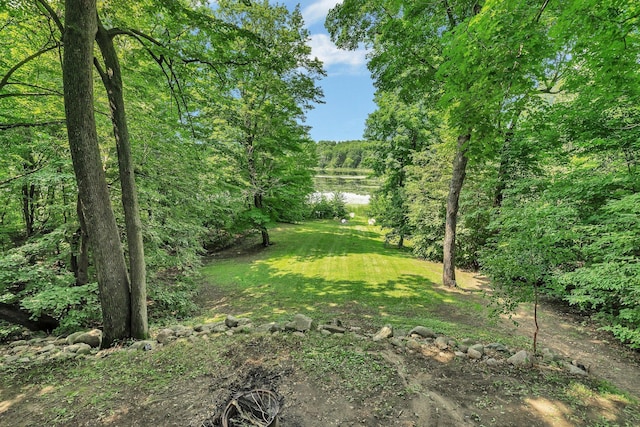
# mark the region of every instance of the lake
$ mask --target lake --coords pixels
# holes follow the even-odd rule
[[[343,193],[347,204],[368,204],[372,192],[379,187],[379,182],[377,178],[371,177],[371,171],[362,169],[339,169],[335,170],[327,169],[317,170],[314,178],[314,184],[317,194],[322,194],[331,198],[335,192]]]

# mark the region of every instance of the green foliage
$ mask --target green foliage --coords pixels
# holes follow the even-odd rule
[[[149,313],[149,318],[157,322],[171,321],[173,319],[183,319],[193,314],[198,309],[194,301],[197,288],[194,282],[194,277],[182,275],[177,275],[168,280],[164,280],[150,283],[148,296],[150,300],[148,307]]]
[[[315,194],[311,196],[308,201],[308,213],[307,218],[320,219],[342,218],[346,217],[347,213],[346,205],[344,196],[340,193],[334,193],[330,198],[323,194]]]
[[[332,169],[349,168],[353,169],[370,167],[370,156],[375,143],[367,141],[343,141],[339,142],[322,140],[316,144],[317,159],[318,159],[317,167],[321,169]]]
[[[577,217],[575,209],[565,203],[540,198],[519,203],[507,203],[503,205],[501,215],[492,223],[491,228],[495,236],[488,247],[483,250],[481,260],[483,270],[491,280],[491,285],[495,292],[494,297],[498,302],[497,311],[511,313],[520,302],[533,302],[536,293],[554,293],[556,284],[556,276],[562,268],[575,262],[576,258],[574,242],[576,238],[575,225]]]

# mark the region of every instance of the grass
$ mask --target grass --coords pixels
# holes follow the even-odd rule
[[[449,333],[465,329],[465,325],[459,325],[438,319],[437,313],[463,310],[482,315],[483,305],[468,298],[459,298],[460,293],[453,293],[439,285],[441,274],[441,265],[415,259],[410,252],[385,245],[383,234],[378,226],[369,226],[363,211],[355,210],[356,216],[345,225],[333,220],[307,222],[295,225],[283,225],[271,231],[273,246],[252,255],[237,258],[216,260],[203,269],[207,284],[230,297],[225,308],[236,314],[262,320],[282,320],[290,318],[295,312],[301,312],[323,321],[337,316],[343,320],[365,320],[374,327],[390,322],[395,326],[409,328],[418,324],[431,327]],[[470,274],[460,273],[460,283],[463,288],[475,280]],[[217,308],[206,313],[204,318],[217,320],[223,313]],[[474,324],[467,332],[476,333]]]
[[[272,237],[276,244],[267,249],[233,258],[216,260],[204,268],[205,283],[200,297],[205,299],[208,291],[217,293],[200,303],[206,310],[201,317],[189,320],[193,323],[219,319],[228,313],[251,317],[255,322],[288,320],[297,312],[307,313],[320,322],[336,317],[351,325],[374,328],[389,322],[399,329],[423,325],[457,338],[470,337],[487,342],[496,340],[512,345],[514,339],[503,337],[484,322],[483,306],[477,295],[448,290],[439,285],[440,265],[414,259],[408,251],[386,246],[380,228],[368,225],[364,212],[355,210],[356,216],[345,225],[332,221],[319,221],[283,226],[273,230]],[[200,399],[218,396],[216,389],[255,366],[275,367],[279,373],[295,366],[316,383],[333,391],[339,386],[348,402],[365,399],[382,418],[395,413],[392,406],[407,396],[421,394],[422,386],[419,382],[402,384],[397,367],[381,355],[387,345],[344,335],[324,336],[318,333],[300,338],[289,334],[216,336],[211,340],[182,340],[152,352],[116,352],[103,359],[79,360],[34,365],[26,368],[8,364],[0,375],[0,406],[27,405],[40,409],[40,417],[52,425],[69,425],[86,418],[117,421],[124,411],[140,406],[182,408],[182,393],[189,391]],[[547,403],[546,396],[564,403],[579,425],[584,420],[602,416],[601,425],[615,425],[606,415],[624,410],[628,420],[640,420],[636,402],[606,383],[578,382],[558,372],[543,374],[533,371],[495,380],[494,391],[507,400],[528,396],[539,404]],[[478,411],[497,407],[498,397],[481,395],[474,404]],[[448,368],[433,361],[428,372],[440,369],[439,379],[454,375],[458,368]],[[464,289],[477,286],[472,275],[461,273],[458,280]],[[476,373],[469,370],[461,376],[468,387]],[[405,369],[422,370],[416,358]]]

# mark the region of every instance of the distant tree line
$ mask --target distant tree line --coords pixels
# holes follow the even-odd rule
[[[340,142],[321,140],[316,145],[317,158],[318,160],[317,166],[322,169],[349,168],[370,168],[369,162],[374,145],[371,141],[357,140]]]

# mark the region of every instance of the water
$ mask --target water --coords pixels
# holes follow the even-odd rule
[[[344,197],[347,204],[365,205],[369,203],[370,197],[373,191],[379,187],[378,180],[370,176],[370,171],[359,169],[346,169],[332,170],[327,169],[317,171],[314,180],[314,185],[316,190],[316,194],[321,194],[331,198],[335,192],[341,193]]]

